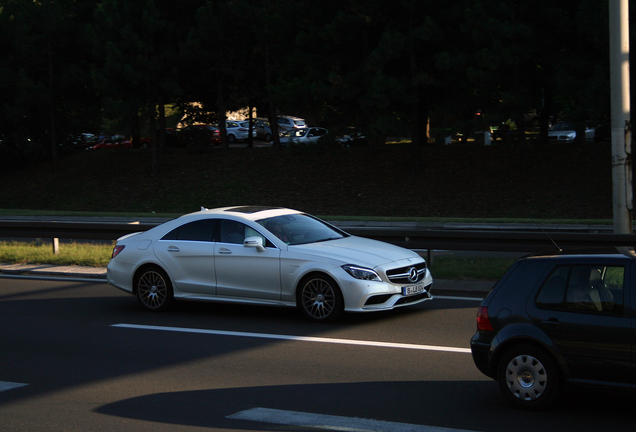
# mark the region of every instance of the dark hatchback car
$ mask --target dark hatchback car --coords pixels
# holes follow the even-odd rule
[[[477,317],[477,331],[471,340],[472,355],[477,368],[486,375],[498,381],[501,391],[509,401],[520,408],[544,408],[557,400],[563,388],[567,386],[581,386],[630,390],[634,388],[633,348],[636,326],[634,311],[636,296],[632,296],[636,280],[636,254],[632,248],[615,248],[606,251],[566,252],[528,256],[517,260],[481,303]]]

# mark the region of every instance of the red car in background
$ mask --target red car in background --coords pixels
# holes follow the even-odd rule
[[[91,149],[117,148],[131,148],[132,146],[131,142],[127,138],[122,135],[114,134],[116,135],[106,135],[100,136],[98,143],[88,148]]]
[[[210,125],[190,125],[180,130],[179,135],[179,141],[183,143],[183,145],[188,147],[206,145],[217,145],[221,143],[221,136],[220,131],[216,126]]]
[[[179,138],[179,133],[182,129],[174,128],[167,128],[165,131],[165,141],[166,147],[182,147],[183,145]],[[140,139],[140,148],[150,148],[152,140],[150,136],[148,136]]]

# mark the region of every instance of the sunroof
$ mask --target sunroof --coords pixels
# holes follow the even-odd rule
[[[283,207],[258,206],[242,206],[240,207],[235,207],[226,209],[225,211],[237,212],[241,213],[250,214],[256,213],[262,211],[280,209]]]

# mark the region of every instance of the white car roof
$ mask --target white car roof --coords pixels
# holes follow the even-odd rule
[[[190,216],[195,216],[208,215],[231,216],[254,221],[270,217],[291,214],[299,214],[303,212],[291,209],[279,207],[257,206],[232,206],[230,207],[226,207],[211,209],[202,208],[202,210],[184,215],[181,217]]]

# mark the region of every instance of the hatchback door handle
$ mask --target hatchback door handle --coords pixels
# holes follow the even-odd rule
[[[218,250],[219,254],[232,254],[232,251],[229,249],[225,248],[221,248]]]
[[[178,247],[174,246],[168,246],[168,249],[167,247],[168,252],[178,252],[181,250]]]
[[[559,320],[555,318],[551,318],[549,319],[541,321],[544,322],[542,323],[550,327],[556,327],[560,325],[561,324]]]

